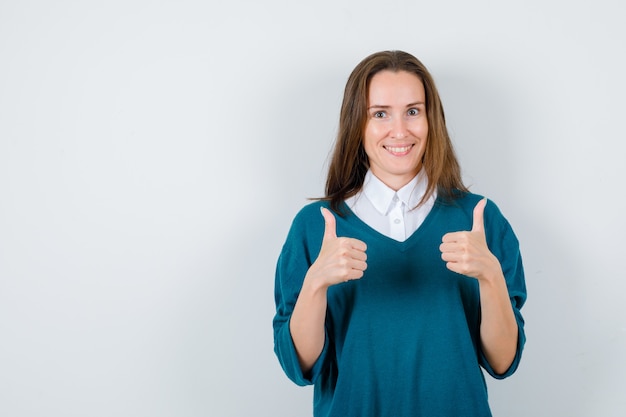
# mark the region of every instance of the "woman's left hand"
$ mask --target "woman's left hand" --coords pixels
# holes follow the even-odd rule
[[[446,263],[447,268],[457,273],[481,280],[501,274],[501,267],[497,258],[492,254],[487,245],[484,227],[484,210],[488,199],[483,198],[475,207],[473,213],[473,225],[471,231],[463,231],[447,233],[442,239],[442,244],[440,245],[441,257]]]

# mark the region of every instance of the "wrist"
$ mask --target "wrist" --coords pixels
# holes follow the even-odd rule
[[[301,293],[304,292],[312,296],[325,296],[329,285],[325,283],[322,279],[311,274],[307,274],[303,282]]]
[[[481,285],[492,286],[497,286],[505,282],[505,278],[499,263],[490,268],[481,275],[478,280]]]

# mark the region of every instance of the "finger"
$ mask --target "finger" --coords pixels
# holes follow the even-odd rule
[[[352,249],[352,250],[348,252],[348,256],[352,259],[359,261],[365,261],[367,260],[367,256],[366,252],[358,249]]]
[[[362,278],[364,275],[364,269],[362,270],[357,269],[353,269],[346,275],[345,280],[346,282],[352,280],[356,280]]]
[[[450,232],[445,234],[442,238],[442,242],[446,243],[451,242],[456,242],[460,240],[462,236],[462,233],[466,233],[464,232]]]
[[[336,231],[336,220],[333,214],[327,209],[322,207],[321,209],[321,213],[324,219],[325,223],[325,227],[323,239],[325,241],[337,238]]]
[[[470,232],[464,231],[460,231],[458,232],[452,232],[445,234],[442,238],[442,243],[456,243],[460,244],[467,243],[470,237]]]
[[[366,247],[365,243],[357,239],[347,238],[341,237],[336,239],[334,247],[337,252],[336,253],[340,256],[345,257],[350,259],[367,260]]]
[[[461,265],[459,263],[455,262],[449,262],[446,262],[446,268],[451,271],[454,272],[461,274],[463,274],[463,269]]]
[[[464,251],[462,250],[463,246],[453,241],[454,242],[445,242],[441,244],[439,248],[440,252],[445,253],[460,252]]]
[[[357,250],[358,251],[365,252],[367,249],[367,245],[363,241],[356,239],[352,238],[348,238],[351,246],[352,248]]]
[[[353,270],[361,271],[365,271],[367,268],[367,263],[364,261],[358,261],[353,259],[349,264],[349,268]]]
[[[446,262],[451,263],[458,263],[462,262],[465,258],[463,254],[460,254],[456,252],[442,252],[441,255],[441,259]]]
[[[484,232],[484,210],[487,202],[487,198],[484,198],[478,202],[474,209],[473,214],[473,221],[472,232]]]

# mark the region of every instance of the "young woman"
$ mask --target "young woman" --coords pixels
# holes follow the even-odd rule
[[[287,376],[299,385],[314,384],[314,415],[347,417],[416,416],[491,416],[482,369],[497,379],[509,377],[517,368],[525,341],[524,324],[520,310],[527,296],[518,241],[510,225],[493,203],[468,191],[463,184],[458,163],[446,128],[443,109],[432,77],[422,63],[413,56],[402,51],[384,51],[365,58],[352,72],[345,88],[338,136],[328,173],[325,198],[304,207],[295,217],[277,264],[275,291],[276,311],[274,326],[275,351]]]

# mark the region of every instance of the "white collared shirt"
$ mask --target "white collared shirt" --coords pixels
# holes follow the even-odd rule
[[[436,197],[436,192],[422,205],[415,209],[425,193],[428,183],[428,179],[423,169],[407,184],[396,192],[381,181],[369,170],[366,174],[362,189],[355,195],[345,200],[349,208],[363,221],[378,232],[395,240],[403,242],[417,230],[433,207]]]

